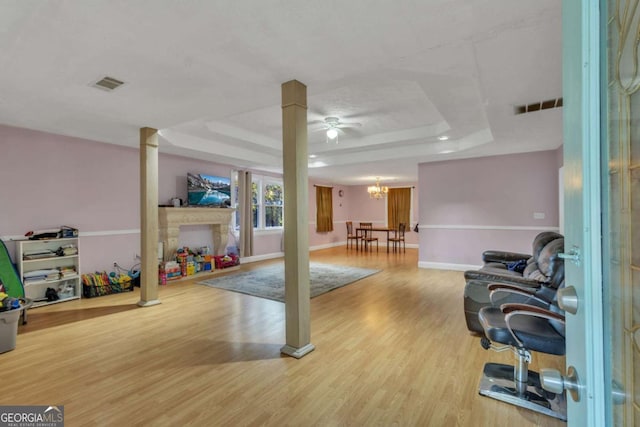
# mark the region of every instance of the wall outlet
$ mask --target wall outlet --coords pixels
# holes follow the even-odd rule
[[[533,215],[533,219],[545,219],[545,213],[539,212],[534,212]]]

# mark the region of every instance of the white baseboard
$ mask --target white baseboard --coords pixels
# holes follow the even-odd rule
[[[432,262],[421,261],[417,263],[419,268],[430,269],[448,270],[459,271],[476,270],[482,267],[481,265],[461,264]]]
[[[310,247],[310,251],[312,251],[329,248],[333,247],[346,246],[347,242],[345,241],[341,241],[343,242],[338,242]],[[411,244],[407,243],[405,248],[411,248],[416,249],[420,248],[418,244]],[[387,243],[381,240],[380,245],[383,246]]]
[[[421,229],[438,229],[461,230],[499,230],[522,231],[559,231],[559,226],[531,226],[511,225],[507,226],[495,225],[461,225],[425,224],[417,226]]]
[[[334,242],[326,244],[311,246],[308,250],[313,251],[324,249],[341,246],[346,246],[346,241],[342,241],[344,242]]]
[[[277,258],[284,257],[284,252],[275,252],[277,253],[273,253],[253,256],[246,257],[242,257],[240,258],[240,262],[241,264],[254,262],[271,259]]]

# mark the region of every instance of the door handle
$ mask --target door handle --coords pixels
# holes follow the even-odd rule
[[[565,311],[575,315],[578,309],[578,299],[575,287],[570,286],[557,290],[557,299],[559,307]]]
[[[567,390],[575,402],[580,402],[580,392],[583,387],[579,382],[579,378],[576,370],[573,366],[569,366],[565,377],[558,370],[546,368],[542,368],[540,371],[540,380],[543,389],[553,393],[560,394],[565,390]]]

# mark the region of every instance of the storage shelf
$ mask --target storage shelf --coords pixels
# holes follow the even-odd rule
[[[63,238],[36,240],[21,240],[16,242],[16,254],[17,268],[24,285],[25,297],[34,301],[32,308],[81,298],[81,288],[79,239],[75,237],[70,238]],[[38,270],[58,270],[62,269],[73,274],[62,278],[51,280],[24,281],[24,274]],[[47,288],[51,288],[63,295],[75,294],[71,297],[67,297],[54,301],[46,301]],[[74,255],[59,256],[54,254],[61,246],[73,245],[78,251]],[[47,256],[40,258],[24,259],[25,253],[36,253],[44,251]],[[73,292],[68,288],[73,287]],[[51,251],[51,255],[45,252]]]
[[[28,263],[43,262],[43,261],[48,262],[55,260],[71,259],[78,258],[78,254],[74,255],[62,256],[56,256],[43,258],[31,259],[23,259],[23,263],[28,264]]]
[[[76,275],[66,277],[64,278],[52,280],[44,280],[29,282],[27,282],[23,280],[23,284],[26,286],[40,285],[47,284],[54,284],[70,280],[76,279],[80,277],[78,274],[74,274]]]

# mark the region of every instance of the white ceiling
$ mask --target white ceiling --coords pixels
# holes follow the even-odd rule
[[[21,0],[0,5],[0,123],[134,147],[138,147],[140,126],[161,129],[160,151],[266,171],[281,171],[281,84],[295,78],[308,86],[309,154],[315,154],[308,176],[338,184],[366,184],[378,175],[387,183],[417,180],[417,163],[430,161],[552,149],[562,144],[562,108],[558,108],[514,116],[513,106],[561,97],[561,2],[554,0],[519,1],[507,0],[360,0],[339,1],[285,0],[213,0],[207,1],[131,0]],[[342,130],[338,144],[329,143],[314,123],[332,115],[346,122],[361,122],[361,127]],[[90,86],[105,75],[120,79],[126,84],[110,93]],[[447,134],[448,142],[436,139]]]

